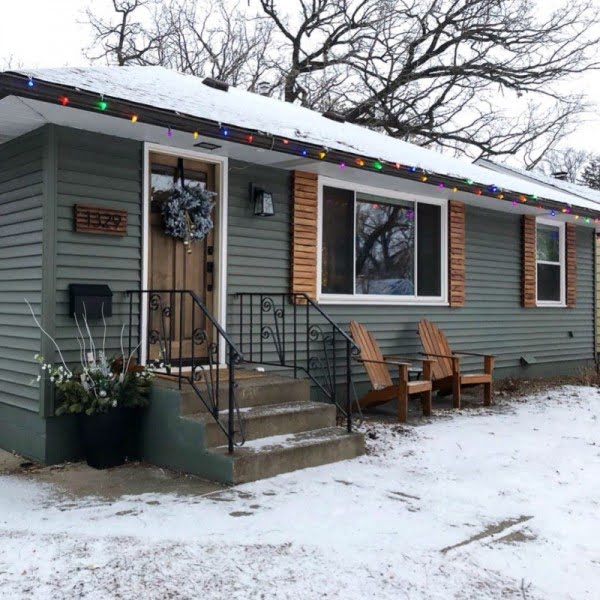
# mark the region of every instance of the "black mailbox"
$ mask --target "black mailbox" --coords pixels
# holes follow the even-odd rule
[[[69,284],[70,300],[70,312],[71,316],[75,315],[79,318],[86,315],[87,319],[99,319],[112,316],[112,292],[109,286],[105,284]]]

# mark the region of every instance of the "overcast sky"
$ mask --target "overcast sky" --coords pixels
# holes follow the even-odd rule
[[[0,22],[0,66],[11,57],[25,66],[38,67],[80,66],[89,64],[82,51],[90,42],[90,32],[85,23],[84,9],[91,3],[104,8],[109,15],[110,0],[2,0],[2,18]],[[575,88],[582,88],[594,102],[598,98],[599,108],[565,143],[600,154],[600,73],[591,73],[570,84]],[[560,0],[538,0],[545,9]]]

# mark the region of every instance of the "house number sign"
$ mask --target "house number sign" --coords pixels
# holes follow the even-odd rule
[[[90,233],[121,236],[127,235],[127,220],[128,214],[126,210],[121,210],[89,205],[78,205],[74,206],[74,217],[75,231],[81,233]]]

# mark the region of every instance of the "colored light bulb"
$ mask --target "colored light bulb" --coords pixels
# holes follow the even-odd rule
[[[194,140],[197,140],[198,139],[199,135],[198,131],[194,131],[193,136]]]
[[[346,165],[344,162],[341,162],[339,165],[340,169],[345,169]]]
[[[105,111],[107,109],[108,105],[106,101],[102,100],[100,100],[99,102],[98,100],[97,106],[101,111]]]
[[[32,78],[30,77],[27,82],[28,87],[32,87],[34,86],[34,82]]]
[[[319,153],[319,157],[320,159],[324,159],[326,156],[326,152],[324,151],[320,151]]]
[[[376,160],[373,164],[373,167],[378,170],[382,170],[383,169],[383,165],[381,162],[377,161]]]
[[[138,116],[134,114],[133,116],[132,114],[131,121],[132,123],[136,123],[138,120]]]
[[[69,104],[69,98],[65,96],[61,96],[59,100],[62,105],[65,106]]]
[[[249,143],[252,143],[253,141],[253,135],[249,134],[251,135],[248,135],[247,139]]]

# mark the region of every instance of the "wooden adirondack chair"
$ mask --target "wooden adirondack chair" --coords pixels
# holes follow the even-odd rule
[[[434,357],[438,360],[433,366],[433,389],[445,393],[453,392],[453,408],[461,408],[461,389],[479,385],[483,385],[484,391],[484,406],[490,406],[492,402],[492,396],[494,356],[468,352],[453,352],[444,333],[433,323],[427,320],[420,320],[418,327],[418,331],[424,351],[423,354],[428,357]],[[461,374],[460,356],[479,356],[484,358],[484,373],[478,374]]]
[[[398,399],[398,417],[400,422],[406,422],[408,413],[408,399],[412,396],[420,396],[424,416],[431,416],[432,390],[431,367],[435,360],[427,359],[406,359],[396,356],[383,356],[382,352],[373,335],[362,325],[356,322],[350,322],[350,329],[351,335],[361,350],[359,361],[364,364],[367,373],[371,381],[372,389],[357,401],[361,408],[371,407],[386,403],[394,399]],[[423,362],[423,378],[419,381],[409,381],[408,371],[412,361]],[[399,368],[398,384],[394,384],[389,370],[390,366]]]

